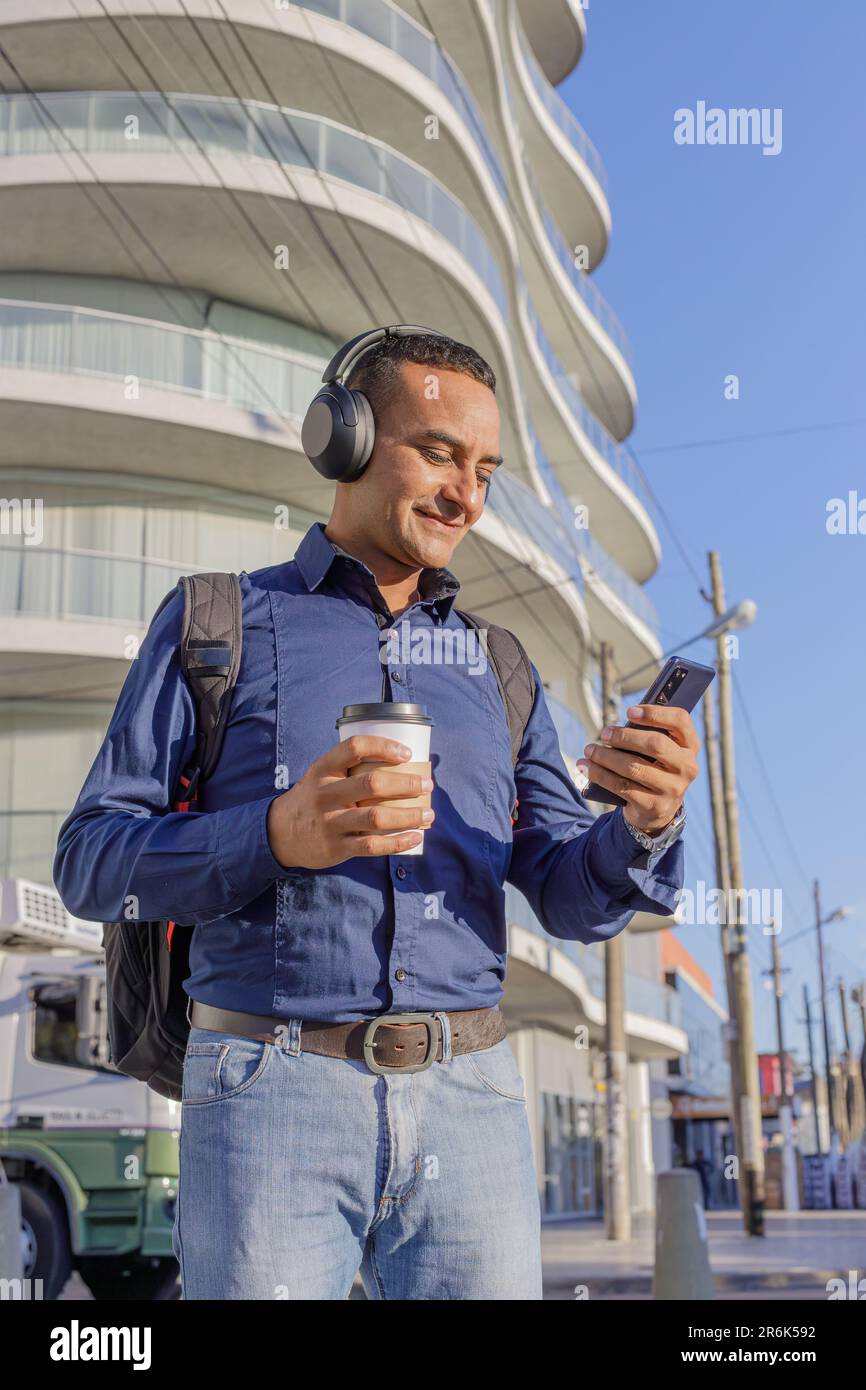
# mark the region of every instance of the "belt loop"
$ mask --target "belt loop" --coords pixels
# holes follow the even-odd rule
[[[433,1015],[439,1021],[442,1035],[442,1055],[441,1062],[446,1063],[452,1060],[452,1053],[450,1020],[446,1012],[438,1012]]]
[[[188,996],[188,999],[186,1009],[186,1017],[191,1029],[194,1026],[190,1015],[193,1002],[192,996]]]
[[[299,1056],[301,1051],[301,1035],[302,1019],[291,1019],[289,1025],[288,1039],[285,1050],[292,1056]]]

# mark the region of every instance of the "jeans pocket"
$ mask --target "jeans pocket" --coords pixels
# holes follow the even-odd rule
[[[220,1035],[212,1041],[193,1040],[188,1043],[183,1070],[183,1090],[182,1097],[184,1104],[201,1105],[227,1099],[246,1091],[264,1074],[273,1051],[273,1045],[238,1035]]]
[[[489,1090],[509,1101],[526,1104],[525,1086],[512,1051],[507,1039],[503,1039],[491,1048],[465,1054],[471,1069],[478,1080]]]

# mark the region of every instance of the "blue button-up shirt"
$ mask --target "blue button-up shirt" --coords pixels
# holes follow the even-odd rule
[[[419,600],[394,621],[369,568],[334,547],[318,524],[307,533],[293,561],[241,575],[244,638],[241,665],[221,757],[193,812],[171,811],[178,779],[195,749],[195,708],[179,664],[183,600],[180,586],[155,617],[128,673],[105,737],[74,808],[61,827],[54,866],[54,881],[69,912],[92,921],[167,919],[193,926],[187,993],[208,1005],[284,1018],[350,1022],[386,1011],[459,1010],[496,1005],[502,994],[507,951],[503,885],[507,880],[524,894],[546,930],[555,937],[599,943],[622,931],[635,910],[671,913],[682,881],[683,844],[648,854],[628,833],[619,810],[595,819],[565,767],[537,671],[535,700],[514,767],[505,710],[491,663],[448,660],[442,634],[417,637],[421,629],[464,629],[453,603],[460,585],[447,569],[423,572]],[[383,690],[394,699],[420,702],[431,715],[435,818],[420,856],[356,857],[327,870],[285,869],[274,857],[267,838],[267,807],[337,741],[335,722],[346,704],[382,700]],[[396,641],[382,642],[395,623],[405,640]],[[516,797],[520,801],[517,825],[510,820]]]

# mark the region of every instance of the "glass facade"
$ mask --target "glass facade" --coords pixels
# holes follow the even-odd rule
[[[545,1216],[570,1215],[597,1216],[602,1211],[601,1118],[597,1105],[566,1096],[542,1092],[544,1161],[542,1209]]]

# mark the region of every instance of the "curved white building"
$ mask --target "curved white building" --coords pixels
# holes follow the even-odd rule
[[[497,477],[485,517],[457,554],[464,603],[518,632],[548,684],[565,754],[573,760],[599,724],[597,650],[601,638],[614,644],[619,669],[629,671],[661,655],[655,611],[642,587],[661,559],[651,502],[621,442],[633,427],[636,391],[626,334],[590,274],[605,254],[612,219],[601,157],[554,87],[581,58],[587,25],[577,0],[185,0],[4,0],[0,19],[0,436],[0,778],[0,875],[49,881],[56,835],[100,742],[124,674],[156,605],[181,574],[196,568],[251,569],[289,557],[311,521],[328,515],[330,494],[300,452],[300,420],[334,346],[375,322],[425,322],[474,345],[491,361],[499,382],[507,472]],[[575,1027],[597,1043],[604,1020],[601,953],[544,938],[521,899],[511,894],[512,965],[507,1005],[530,1096],[544,1211],[592,1210],[598,1203],[592,1051],[574,1049]],[[631,935],[628,1016],[634,1088],[637,1202],[647,1205],[639,1150],[649,1132],[647,1062],[685,1051],[672,992],[661,984],[653,934]]]

